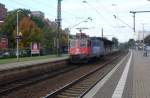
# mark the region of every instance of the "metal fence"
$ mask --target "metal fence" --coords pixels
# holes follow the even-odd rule
[[[0,52],[0,59],[5,58],[11,58],[16,57],[16,49],[1,49]],[[47,55],[54,54],[57,52],[55,50],[57,49],[47,48],[44,48],[40,49],[40,54],[34,55],[31,56],[40,56],[38,55],[42,56]],[[31,55],[31,49],[27,48],[25,49],[19,49],[19,56],[22,57],[30,57]],[[67,53],[67,50],[69,49],[63,48],[62,47],[61,52],[62,54]]]
[[[0,58],[9,58],[17,56],[16,55],[16,49],[2,49],[4,50],[0,50]],[[29,49],[20,49],[19,52],[19,56],[24,57],[32,55],[31,54],[31,50]]]

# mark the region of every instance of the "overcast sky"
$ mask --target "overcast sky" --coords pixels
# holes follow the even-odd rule
[[[135,38],[134,34],[132,29],[127,26],[124,22],[131,26],[133,25],[133,21],[132,14],[128,12],[133,11],[141,11],[146,10],[146,11],[150,10],[150,1],[144,0],[85,0],[88,2],[83,4],[83,0],[62,0],[62,26],[63,28],[70,27],[88,18],[88,17],[92,17],[92,21],[84,22],[77,26],[71,29],[71,34],[74,34],[79,31],[75,28],[81,28],[79,27],[88,28],[88,29],[82,31],[91,36],[101,36],[101,29],[103,26],[104,30],[104,36],[108,37],[110,39],[113,37],[117,37],[121,43],[122,42],[128,41],[129,38]],[[24,8],[29,9],[32,11],[41,11],[45,13],[45,17],[50,19],[50,20],[54,21],[57,15],[57,0],[0,0],[1,3],[5,4],[5,5],[8,10],[12,10],[18,8]],[[148,32],[150,26],[149,21],[150,23],[150,13],[139,13],[141,14],[136,14],[136,31],[142,30],[142,23],[145,23],[144,27]],[[123,21],[123,22],[114,18],[113,15],[116,15],[117,17]]]

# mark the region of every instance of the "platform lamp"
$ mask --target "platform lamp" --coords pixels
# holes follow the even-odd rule
[[[17,9],[17,32],[16,39],[17,43],[16,50],[17,62],[19,61],[19,40],[22,35],[21,31],[20,33],[19,30],[19,14],[18,16],[19,12],[21,12],[23,11],[19,9],[18,11]],[[26,15],[30,17],[30,14]]]
[[[144,38],[144,34],[145,30],[144,25],[145,27],[146,23],[142,23],[143,35],[143,54],[144,52],[144,42],[145,44]]]
[[[18,23],[19,19],[19,15],[18,14],[21,10],[17,10],[17,35],[16,34],[17,47],[16,46],[17,50],[16,52],[17,60],[18,62],[19,60],[19,27]]]

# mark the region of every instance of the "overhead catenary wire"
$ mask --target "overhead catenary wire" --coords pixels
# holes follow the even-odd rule
[[[38,2],[41,6],[42,4],[45,8],[45,6],[49,8],[49,9],[56,10],[58,8],[56,7],[51,6],[50,8],[50,5],[46,3],[42,2],[44,1],[41,2],[40,0],[36,0],[37,3]],[[75,16],[75,15],[69,12],[65,11],[62,9],[62,11],[65,15],[66,14],[70,15]],[[34,0],[30,0],[34,3],[35,1]]]
[[[42,2],[39,0],[36,1],[37,2],[41,5],[45,7],[48,7],[46,8],[54,11],[56,11],[57,7],[50,6],[48,3],[44,3],[42,0]],[[71,13],[67,12],[62,9],[62,14],[65,14],[71,16],[73,16],[73,18],[76,16]],[[71,21],[69,21],[70,17],[69,19],[67,18],[66,20],[66,17],[63,17],[64,15],[62,17],[62,19],[63,21],[69,23],[70,25]],[[35,2],[34,0],[31,0],[34,4]]]
[[[111,10],[104,6],[102,3],[100,3],[102,7],[101,8],[103,10],[107,11],[108,13],[111,13],[111,16],[114,17],[114,13]],[[129,28],[133,29],[130,25],[127,24],[126,22],[125,22],[119,18],[117,17],[119,21],[119,22],[122,22],[123,24],[127,25]],[[116,29],[113,29],[114,31],[118,32],[118,31],[116,31]],[[98,0],[96,0],[98,2]],[[112,5],[113,6],[113,5]],[[116,5],[115,5],[116,6]],[[116,13],[115,13],[116,14]],[[116,15],[115,16],[116,16]]]
[[[32,6],[28,5],[16,0],[11,1],[13,0],[9,1],[12,2],[24,8],[31,8],[33,10],[39,10],[39,8],[36,8]],[[63,18],[62,18],[64,22],[71,24],[71,20],[70,22],[68,18],[67,19]],[[38,1],[39,4],[43,5],[45,6],[44,7],[49,5],[44,3],[44,4],[42,2]],[[56,15],[53,15],[52,13],[46,12],[54,18],[56,18]],[[46,8],[48,9],[51,8],[49,9],[55,10],[55,8],[49,7]],[[63,14],[65,13],[67,12],[63,12]],[[69,14],[69,16],[73,16],[71,15]],[[12,7],[15,8],[17,7]],[[32,0],[32,1],[33,1],[34,0]],[[41,9],[40,8],[40,10],[41,10]],[[75,17],[75,16],[74,15],[74,17]]]
[[[14,1],[17,5],[19,5],[25,8],[31,8],[33,10],[42,10],[38,8],[34,8],[33,6],[26,5],[18,1],[15,0],[11,1],[13,0],[9,0],[12,2]],[[57,16],[52,14],[48,12],[47,13],[54,17],[55,17]]]
[[[109,21],[108,20],[110,19],[106,19],[99,11],[96,7],[94,7],[87,2],[88,1],[83,1],[83,3],[85,3],[93,9],[94,9],[97,14],[106,21],[108,21],[104,23],[107,24],[111,27],[112,30],[116,32],[114,29],[112,23],[111,25]]]
[[[20,1],[16,0],[10,0],[10,2],[12,2],[23,7],[24,8],[31,8],[33,10],[41,10],[41,7],[40,9],[34,6],[31,6]],[[53,10],[56,8],[52,7],[47,6],[50,4],[43,3],[39,0],[38,1],[38,2],[41,6],[45,7],[46,5],[46,9],[50,9]],[[69,20],[69,18],[64,17],[62,18],[64,23],[68,23],[71,24],[72,23],[72,19]],[[53,19],[57,18],[55,17],[57,16],[52,13],[48,12],[46,13],[51,16],[52,18],[53,16]],[[70,16],[76,17],[74,16],[73,15],[68,13],[69,12],[63,12],[63,14],[68,14]],[[106,21],[109,19],[107,19],[101,14],[100,16],[103,17]],[[110,24],[108,25],[111,27],[112,27]],[[32,0],[31,0],[32,2],[34,1]],[[99,13],[99,11],[96,12]],[[109,23],[108,21],[107,23]]]
[[[22,6],[24,8],[31,8],[31,10],[41,10],[41,9],[30,6],[22,3],[18,1],[14,0],[13,1],[11,0],[11,2],[16,3],[18,5]],[[56,16],[56,15],[51,14],[53,13],[48,12],[47,13],[53,17],[55,20]],[[64,21],[70,24],[72,22],[68,22],[70,21],[63,18],[63,22]]]

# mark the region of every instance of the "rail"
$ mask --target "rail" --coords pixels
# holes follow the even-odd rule
[[[122,56],[123,55],[118,55],[120,56],[114,57],[110,60],[105,63],[101,66],[92,71],[85,75],[80,77],[80,78],[77,79],[70,83],[55,91],[49,94],[48,94],[42,98],[55,98],[57,95],[57,98],[61,97],[59,98],[63,97],[62,96],[67,98],[67,96],[71,97],[75,97],[80,98],[86,94],[91,88],[97,84],[97,82],[101,80],[107,73],[103,74],[103,76],[99,79],[95,81],[96,80],[92,80],[95,82],[91,84],[93,85],[86,87],[86,85],[85,85],[86,83],[89,84],[86,82],[84,82],[85,84],[82,84],[82,79],[83,81],[85,80],[91,75],[95,73],[99,70],[106,66],[107,65],[114,61],[117,61],[115,60]],[[79,89],[76,89],[78,88],[71,90],[73,91],[69,91],[67,90],[72,88],[70,87],[76,87],[73,85],[79,85],[77,84],[81,84],[87,88],[85,90],[83,86],[83,89],[81,85],[81,90],[79,86]],[[65,91],[72,92],[72,94],[65,93],[67,92]],[[82,91],[80,92],[75,92],[75,90],[77,90]],[[89,83],[91,83],[90,81]]]

